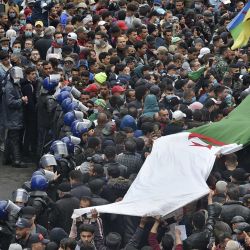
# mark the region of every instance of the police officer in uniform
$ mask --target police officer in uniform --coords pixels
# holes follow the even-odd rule
[[[7,130],[7,137],[5,143],[5,162],[9,164],[12,159],[12,166],[18,168],[28,167],[21,161],[21,138],[23,126],[23,106],[28,104],[28,100],[27,96],[22,96],[20,84],[20,81],[23,77],[23,72],[21,68],[16,66],[10,69],[9,74],[5,83],[4,84],[2,102],[3,100],[3,114],[5,127]]]

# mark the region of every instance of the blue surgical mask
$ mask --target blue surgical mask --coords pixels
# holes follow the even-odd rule
[[[15,26],[11,27],[16,31],[19,31],[20,30],[20,26],[13,25]]]
[[[22,19],[21,21],[20,19],[20,24],[22,25],[26,25],[26,20]]]
[[[63,45],[63,38],[59,38],[61,39],[56,39],[56,43],[60,45]]]
[[[16,54],[20,53],[21,52],[21,48],[13,48],[13,53]]]
[[[15,18],[16,17],[16,13],[9,13],[9,17],[11,18]]]
[[[98,109],[93,109],[93,113],[96,114],[99,112]]]
[[[215,78],[213,81],[213,85],[216,86],[220,85],[219,84],[217,80]]]
[[[166,98],[168,100],[172,99],[172,98],[176,96],[174,95],[167,95]]]
[[[246,68],[242,68],[241,71],[241,75],[246,75],[248,73]]]
[[[192,103],[196,101],[196,97],[193,97],[191,101]]]
[[[32,36],[32,32],[30,31],[25,31],[25,37],[31,37]]]
[[[3,52],[4,51],[8,51],[9,49],[9,47],[2,47]]]

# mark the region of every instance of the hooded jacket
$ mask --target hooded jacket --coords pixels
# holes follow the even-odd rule
[[[153,117],[153,115],[159,111],[159,108],[157,100],[155,95],[150,94],[146,96],[144,106],[143,112],[142,116]]]

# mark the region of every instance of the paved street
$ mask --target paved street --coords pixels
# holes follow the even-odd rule
[[[0,200],[5,199],[10,199],[13,191],[14,190],[22,185],[22,183],[30,178],[31,174],[34,170],[35,166],[24,169],[19,169],[13,168],[10,166],[3,166],[1,156],[0,157]]]

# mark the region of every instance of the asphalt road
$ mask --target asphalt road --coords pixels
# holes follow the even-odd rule
[[[29,165],[29,167],[28,168],[20,169],[14,168],[10,166],[2,165],[2,156],[0,152],[0,200],[7,199],[11,199],[11,195],[14,190],[20,187],[23,183],[29,179],[30,179],[31,175],[35,168],[35,166]]]

